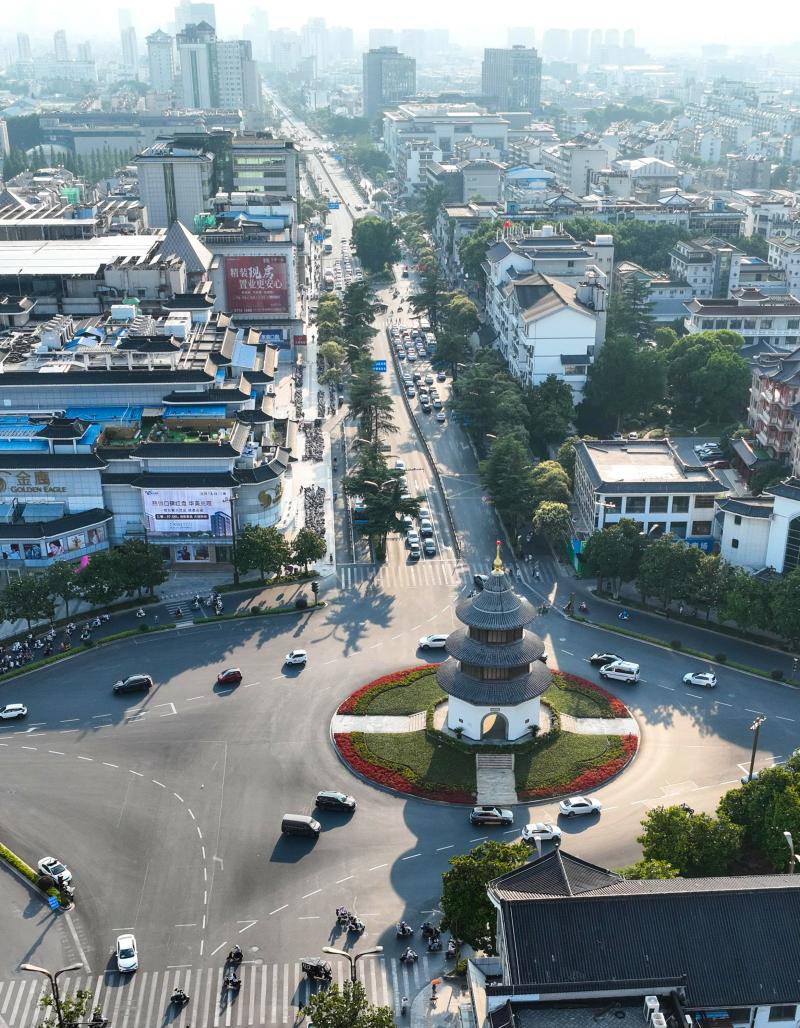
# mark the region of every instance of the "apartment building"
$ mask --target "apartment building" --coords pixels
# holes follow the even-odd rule
[[[166,140],[147,148],[133,159],[139,179],[140,196],[148,212],[149,224],[154,227],[167,227],[177,220],[189,227],[193,226],[195,216],[207,209],[212,192],[212,174],[214,157],[211,152],[183,147]]]
[[[712,236],[694,240],[677,242],[670,252],[670,272],[673,279],[687,283],[691,287],[692,296],[701,298],[720,297],[728,297],[731,288],[738,286],[738,259],[744,256],[743,252],[726,240]]]
[[[485,48],[482,66],[482,80],[481,93],[493,110],[508,111],[524,111],[537,112],[540,108],[542,61],[535,48],[516,45],[509,48]]]
[[[149,80],[151,89],[158,95],[165,95],[173,92],[175,79],[175,62],[174,41],[172,36],[160,29],[146,37],[148,57]]]
[[[800,346],[788,352],[763,352],[750,358],[752,378],[748,410],[748,422],[759,444],[769,450],[773,457],[780,460],[788,460],[800,444],[800,434],[798,427],[800,408]],[[800,460],[796,470],[800,474]],[[793,455],[800,458],[800,452]]]
[[[396,46],[383,46],[363,53],[362,64],[363,114],[371,123],[381,111],[413,96],[416,92],[416,60],[399,52]]]
[[[693,298],[692,288],[688,283],[676,280],[667,275],[651,271],[633,262],[623,261],[615,266],[613,280],[615,289],[631,289],[635,281],[643,291],[649,315],[656,324],[669,324],[685,316],[685,304]]]
[[[598,144],[579,137],[564,143],[542,149],[541,156],[543,167],[547,170],[553,172],[556,177],[558,184],[576,196],[581,197],[589,193],[593,174],[600,172],[608,163],[608,151]]]
[[[386,151],[394,167],[398,167],[407,139],[425,140],[433,147],[437,147],[446,158],[454,152],[457,144],[469,138],[479,138],[495,148],[501,153],[505,153],[507,146],[509,123],[503,115],[493,114],[475,103],[400,103],[397,109],[385,112],[383,123],[383,138]]]
[[[772,348],[785,351],[794,349],[800,342],[800,301],[792,294],[779,295],[765,293],[756,288],[736,289],[729,298],[695,298],[686,305],[687,315],[683,322],[689,333],[723,329],[737,332],[744,337],[745,345],[756,344],[761,348]]]
[[[771,236],[769,240],[768,261],[770,267],[776,271],[783,273],[785,279],[787,291],[797,293],[800,289],[800,238],[793,236]]]

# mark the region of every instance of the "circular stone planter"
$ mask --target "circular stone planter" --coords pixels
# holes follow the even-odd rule
[[[381,787],[401,794],[458,804],[475,804],[476,797],[472,791],[425,781],[411,768],[398,762],[380,763],[368,747],[369,733],[337,730],[337,717],[348,714],[348,727],[352,728],[353,722],[366,707],[373,696],[391,689],[399,688],[434,670],[437,665],[416,665],[374,680],[357,689],[341,703],[331,724],[331,737],[340,758],[356,776]],[[577,761],[574,777],[552,786],[518,790],[518,800],[523,803],[558,798],[594,789],[619,775],[638,753],[639,734],[618,735],[618,744],[613,755],[603,762],[587,767],[585,761]],[[425,737],[440,752],[445,748],[455,750],[454,756],[463,761],[466,755],[471,757],[478,753],[505,752],[520,753],[522,746],[541,748],[552,734],[548,733],[527,744],[518,743],[495,747],[484,746],[474,747],[426,726]],[[599,699],[608,709],[608,719],[634,718],[623,702],[591,681],[559,671],[570,690]],[[556,727],[553,737],[555,744],[561,734],[574,736],[578,733],[567,733]]]

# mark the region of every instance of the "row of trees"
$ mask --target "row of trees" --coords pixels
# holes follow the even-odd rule
[[[11,579],[0,595],[0,612],[2,619],[10,621],[25,620],[29,628],[34,620],[54,619],[57,601],[64,602],[67,618],[70,613],[70,603],[80,599],[96,607],[106,607],[125,594],[142,596],[145,591],[152,595],[155,588],[168,578],[160,548],[139,540],[130,540],[113,550],[95,553],[85,567],[78,569],[74,563],[59,560],[41,574],[24,575]]]
[[[27,170],[36,170],[46,167],[63,167],[92,184],[112,176],[129,162],[134,151],[107,148],[102,151],[93,151],[85,157],[48,146],[40,145],[27,152],[21,148],[11,147],[9,155],[3,159],[3,176],[7,180]]]
[[[731,621],[741,629],[769,631],[795,645],[800,643],[800,569],[793,570],[773,580],[763,580],[729,564],[717,555],[706,554],[698,548],[670,536],[649,540],[642,535],[638,523],[622,518],[618,523],[592,534],[587,541],[582,554],[583,567],[597,579],[601,587],[608,585],[617,595],[624,582],[634,582],[644,602],[654,599],[666,610],[673,604],[685,605],[695,613],[702,612],[708,621],[713,612],[719,621]]]
[[[309,562],[323,559],[327,551],[325,539],[312,529],[305,527],[299,530],[295,538],[290,543],[276,527],[247,526],[242,532],[237,541],[235,565],[239,572],[244,573],[254,570],[258,571],[263,581],[268,575],[277,575],[287,566],[294,563],[302,563],[307,574]]]

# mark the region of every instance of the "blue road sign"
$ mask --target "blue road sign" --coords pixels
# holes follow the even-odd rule
[[[48,896],[48,903],[51,909],[54,910],[58,909],[60,905],[58,899],[53,896]]]
[[[373,360],[373,370],[376,372],[387,372],[387,360]]]
[[[329,201],[327,205],[329,210],[335,210],[339,209],[340,205],[338,201]]]
[[[316,242],[320,242],[324,241],[324,233],[322,233],[318,232],[313,235],[313,240]]]

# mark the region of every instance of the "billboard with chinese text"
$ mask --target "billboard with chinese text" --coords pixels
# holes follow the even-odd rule
[[[231,534],[230,491],[225,489],[180,489],[166,490],[146,489],[142,491],[144,514],[146,518],[148,530],[152,534],[195,535],[201,534],[227,538]]]
[[[226,309],[233,314],[255,314],[270,313],[287,314],[289,310],[288,265],[285,256],[229,256],[225,256]]]

